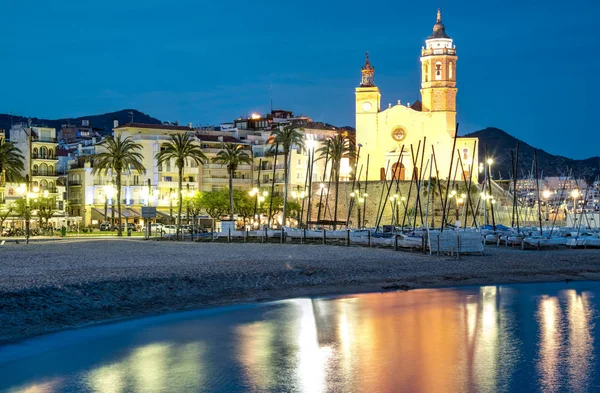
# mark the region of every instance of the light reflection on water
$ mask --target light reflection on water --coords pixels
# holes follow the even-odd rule
[[[91,392],[97,393],[228,392],[439,392],[596,392],[598,384],[594,317],[599,307],[594,296],[600,289],[599,283],[562,284],[558,283],[431,290],[359,295],[334,298],[296,299],[251,307],[182,314],[176,319],[160,320],[117,333],[105,333],[102,327],[92,328],[92,338],[78,345],[69,344],[26,358],[7,362],[0,347],[0,391],[28,393]],[[60,336],[49,336],[40,340],[60,340]],[[27,346],[34,349],[38,341],[32,340]]]

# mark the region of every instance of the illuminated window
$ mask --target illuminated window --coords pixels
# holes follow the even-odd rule
[[[449,79],[452,79],[453,75],[453,64],[451,61],[449,64]]]

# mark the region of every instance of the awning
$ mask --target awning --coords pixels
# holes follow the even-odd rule
[[[96,219],[107,220],[111,218],[113,213],[111,207],[107,208],[107,214],[105,218],[104,213],[104,209],[100,208],[92,207],[91,211],[92,213],[92,219]],[[135,218],[140,217],[140,214],[136,212],[131,208],[121,208],[121,218]],[[118,219],[119,215],[118,214],[118,209],[114,209],[114,217]]]

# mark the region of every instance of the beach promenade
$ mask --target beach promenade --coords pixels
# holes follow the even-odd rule
[[[144,241],[140,239],[113,239],[74,239],[26,244],[6,243],[0,250],[0,343],[55,331],[103,322],[186,309],[305,296],[393,290],[409,290],[414,288],[544,281],[577,280],[600,280],[600,250],[570,250],[566,248],[540,251],[487,247],[484,255],[454,257],[436,256],[374,248],[289,244],[193,243]]]

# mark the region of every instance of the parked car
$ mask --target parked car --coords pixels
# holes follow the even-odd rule
[[[177,232],[177,226],[175,225],[164,225],[162,228],[162,233],[165,234],[176,234]]]
[[[101,223],[99,228],[101,232],[102,231],[110,231],[111,229],[111,223],[106,221]]]
[[[127,230],[136,231],[137,231],[137,229],[136,224],[132,223],[128,223],[127,226]],[[122,230],[125,231],[125,225],[124,223],[120,225]],[[114,231],[118,230],[118,226],[116,224],[113,228]]]
[[[164,235],[163,226],[163,225],[159,223],[154,223],[150,225],[150,234],[153,235],[160,235],[162,232]],[[144,231],[147,232],[147,227],[146,228],[145,226]]]

